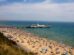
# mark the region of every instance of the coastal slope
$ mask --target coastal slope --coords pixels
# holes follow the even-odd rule
[[[18,47],[17,44],[13,41],[10,40],[3,35],[3,33],[0,33],[0,55],[34,55],[34,54],[30,52],[30,53],[25,52],[27,51],[23,51],[20,47],[19,49],[19,45]]]
[[[4,34],[6,37],[7,38],[10,40],[14,41],[19,47],[25,51],[29,52],[33,52],[34,54],[35,55],[74,55],[74,48],[70,46],[68,46],[64,44],[58,43],[55,41],[49,40],[45,38],[41,38],[30,33],[28,33],[22,30],[14,28],[0,28],[0,32]]]

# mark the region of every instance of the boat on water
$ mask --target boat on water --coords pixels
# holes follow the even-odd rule
[[[47,25],[35,24],[30,25],[32,26],[28,26],[25,28],[49,28],[49,26]]]

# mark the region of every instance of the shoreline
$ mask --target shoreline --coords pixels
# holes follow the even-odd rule
[[[19,47],[20,47],[24,50],[36,53],[38,55],[54,55],[52,54],[57,55],[63,55],[65,54],[72,55],[70,54],[74,55],[74,48],[73,48],[70,46],[66,46],[65,44],[61,44],[57,42],[52,40],[48,40],[48,39],[37,36],[34,35],[30,33],[28,33],[20,29],[14,28],[8,28],[4,27],[6,28],[0,28],[0,32],[4,34],[7,38],[15,42],[15,44],[16,42]]]

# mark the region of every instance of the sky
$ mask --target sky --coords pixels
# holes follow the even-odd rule
[[[3,20],[13,20],[26,21],[26,20],[28,21],[32,20],[30,21],[58,21],[62,22],[60,21],[65,22],[74,22],[74,0],[0,0],[0,21]]]

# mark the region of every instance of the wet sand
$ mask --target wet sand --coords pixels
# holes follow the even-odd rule
[[[32,52],[36,54],[34,55],[74,55],[74,48],[70,46],[64,45],[66,44],[59,43],[55,41],[46,39],[47,38],[42,38],[34,35],[30,33],[28,33],[22,30],[14,28],[0,28],[0,32],[1,32],[9,39],[15,42],[15,44],[16,42],[18,46],[22,48],[22,49],[27,51],[28,52]]]

